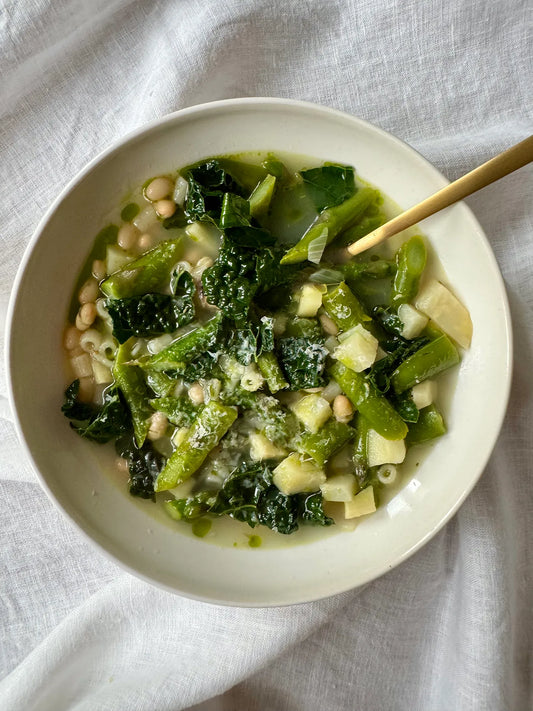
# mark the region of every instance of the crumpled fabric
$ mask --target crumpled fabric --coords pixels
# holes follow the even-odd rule
[[[506,281],[514,324],[515,362],[511,400],[502,432],[483,477],[454,518],[426,546],[404,564],[363,588],[315,603],[276,609],[223,608],[180,598],[131,577],[97,551],[59,513],[40,488],[16,438],[6,393],[6,367],[0,365],[0,708],[6,711],[222,711],[340,711],[363,708],[373,711],[498,711],[531,709],[532,643],[532,495],[533,249],[533,174],[531,165],[467,199],[488,236]],[[281,96],[318,102],[362,117],[406,140],[452,180],[532,133],[532,6],[529,0],[327,0],[177,0],[4,0],[0,6],[0,314],[3,319],[16,269],[37,222],[60,190],[93,156],[132,129],[172,111],[201,102],[239,96]]]

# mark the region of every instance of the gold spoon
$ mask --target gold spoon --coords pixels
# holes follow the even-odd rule
[[[348,247],[348,251],[351,255],[355,255],[375,246],[390,237],[464,198],[503,177],[533,161],[533,135],[496,156],[409,209],[403,212],[375,230],[352,244]]]

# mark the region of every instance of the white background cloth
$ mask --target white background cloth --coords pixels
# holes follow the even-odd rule
[[[515,330],[516,362],[510,406],[500,439],[482,479],[456,516],[429,544],[399,568],[361,589],[314,604],[267,610],[220,608],[175,597],[129,576],[95,551],[46,499],[18,445],[6,400],[5,372],[0,381],[0,519],[0,708],[4,711],[176,711],[199,703],[202,710],[291,711],[395,710],[522,711],[531,708],[532,636],[532,527],[533,209],[533,172],[529,166],[467,200],[489,236],[507,284]],[[60,190],[91,157],[128,131],[176,109],[205,101],[238,96],[282,96],[319,102],[363,117],[408,141],[452,179],[533,132],[531,0],[149,0],[0,0],[0,304],[5,310],[16,269],[38,219]]]

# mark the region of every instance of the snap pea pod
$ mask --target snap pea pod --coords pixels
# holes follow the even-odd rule
[[[289,384],[286,380],[275,355],[270,351],[259,356],[257,360],[257,364],[268,385],[270,392],[274,394],[280,390],[287,388]]]
[[[118,299],[146,294],[161,286],[169,278],[170,271],[179,259],[182,249],[181,239],[163,241],[145,254],[130,262],[124,267],[110,276],[102,282],[101,289],[109,298]]]
[[[396,260],[397,268],[393,283],[392,296],[392,302],[396,307],[403,303],[411,302],[415,297],[419,288],[420,279],[425,267],[427,258],[427,250],[423,239],[419,236],[413,236],[398,249],[396,256]]]
[[[420,411],[419,417],[416,423],[409,424],[409,430],[406,439],[406,444],[409,445],[419,444],[439,437],[446,433],[447,429],[442,416],[434,404],[432,404]]]
[[[399,440],[404,438],[407,433],[407,426],[399,415],[385,397],[381,395],[374,385],[361,373],[357,373],[337,361],[331,367],[329,371],[331,375],[339,385],[358,411],[368,420],[369,426],[388,440]]]
[[[147,367],[156,371],[175,370],[180,370],[215,343],[220,325],[223,317],[222,312],[219,312],[204,325],[190,331],[172,343],[166,348],[151,357],[146,364]]]
[[[157,492],[173,488],[191,477],[203,463],[208,455],[217,444],[231,426],[237,417],[237,408],[222,405],[213,399],[204,408],[195,419],[184,439],[174,451],[157,477],[155,484],[155,491]]]
[[[355,435],[354,428],[330,418],[325,424],[317,433],[311,433],[307,432],[297,439],[296,444],[297,450],[302,453],[307,454],[313,458],[319,466],[323,466],[335,452],[339,449]]]
[[[418,350],[401,363],[392,374],[391,383],[395,392],[399,394],[419,383],[457,364],[460,360],[458,350],[449,338],[443,334]]]
[[[326,232],[326,244],[330,243],[344,230],[357,221],[375,197],[376,191],[370,188],[361,188],[352,196],[340,204],[323,210],[312,225],[305,233],[298,243],[289,250],[281,260],[281,264],[291,264],[300,262],[308,259],[309,247],[313,241],[320,238]]]
[[[353,454],[353,458],[355,474],[360,490],[368,483],[369,472],[367,444],[369,424],[365,417],[361,413],[357,413],[356,417],[355,438]]]
[[[327,314],[341,331],[346,331],[360,324],[366,326],[372,324],[372,319],[364,310],[358,299],[348,287],[345,282],[341,282],[338,286],[324,294],[322,300],[322,304]]]
[[[127,362],[131,359],[130,340],[119,346],[113,368],[113,376],[117,385],[123,394],[131,413],[136,443],[138,447],[142,446],[149,430],[151,416],[153,412],[149,404],[150,395],[141,369],[136,365],[131,365]]]

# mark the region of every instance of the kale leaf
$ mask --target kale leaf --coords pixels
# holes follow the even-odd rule
[[[280,364],[289,382],[291,390],[319,387],[324,384],[324,372],[328,351],[320,341],[314,341],[304,337],[290,337],[281,339],[279,343],[279,358]]]
[[[332,519],[324,515],[321,492],[315,492],[311,494],[285,495],[273,484],[271,470],[263,463],[249,463],[243,462],[227,479],[213,500],[212,495],[203,492],[193,497],[172,502],[176,514],[174,517],[189,520],[208,513],[216,516],[225,515],[246,523],[253,528],[260,524],[282,534],[291,534],[299,528],[299,522],[328,526],[332,524]]]
[[[399,364],[422,347],[427,344],[429,339],[422,337],[416,338],[409,341],[399,336],[394,336],[386,341],[380,343],[380,345],[386,352],[386,356],[375,362],[368,371],[368,380],[383,394],[387,393],[390,388],[390,377]]]
[[[301,171],[300,175],[302,176],[307,192],[318,212],[326,208],[340,204],[353,195],[354,195],[357,189],[355,185],[353,168],[348,166],[332,165],[327,165],[322,167]]]
[[[183,175],[188,183],[188,189],[184,212],[188,221],[193,222],[198,220],[215,222],[217,225],[220,221],[223,200],[226,193],[232,193],[242,196],[243,191],[239,184],[224,170],[218,160],[211,160],[189,168]]]
[[[121,436],[132,430],[131,416],[129,410],[117,388],[110,388],[105,393],[103,405],[99,407],[93,404],[87,404],[78,402],[79,380],[75,379],[65,391],[65,403],[62,407],[62,411],[71,421],[70,425],[80,436],[98,443],[104,443]]]
[[[121,344],[126,342],[131,336],[142,337],[150,337],[172,332],[194,320],[195,316],[194,305],[191,298],[174,297],[169,295],[149,293],[139,297],[127,297],[123,299],[108,299],[105,304],[113,322],[113,334]]]
[[[390,398],[395,409],[404,421],[410,423],[416,423],[419,418],[419,411],[411,396],[410,391],[406,391],[400,395]]]
[[[141,448],[137,448],[133,436],[119,438],[114,445],[118,455],[128,460],[129,478],[129,491],[131,495],[147,499],[151,499],[155,501],[154,482],[160,472],[164,466],[166,461],[165,457],[156,450],[154,448],[150,441],[146,440]]]
[[[242,197],[233,193],[225,193],[223,198],[220,219],[220,227],[223,229],[242,226],[250,226],[250,205],[249,201]]]
[[[279,264],[282,250],[278,248],[245,246],[234,241],[235,230],[248,228],[231,228],[225,232],[219,254],[213,266],[205,270],[202,276],[203,291],[208,302],[220,308],[225,316],[241,326],[246,324],[254,296],[266,292],[287,280],[287,269]]]
[[[127,297],[122,299],[107,299],[105,304],[113,322],[113,334],[121,344],[127,341],[131,336],[144,337],[156,336],[165,333],[171,333],[194,320],[195,316],[194,296],[195,290],[195,285],[191,274],[182,269],[175,269],[171,276],[170,287],[173,295],[150,293],[140,296]]]
[[[335,522],[330,517],[326,516],[323,507],[323,498],[321,492],[314,492],[310,494],[300,494],[298,498],[299,508],[298,514],[301,521],[308,524],[328,526],[333,524]]]
[[[150,400],[150,404],[153,409],[164,413],[171,423],[179,427],[186,427],[190,426],[202,407],[194,405],[188,396],[183,395],[178,397],[168,396]]]

